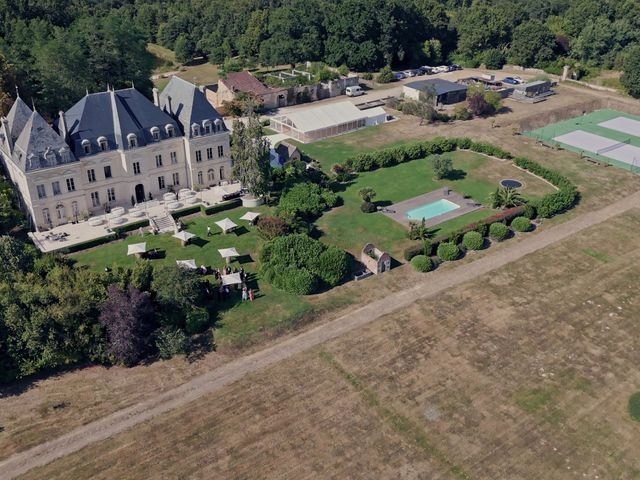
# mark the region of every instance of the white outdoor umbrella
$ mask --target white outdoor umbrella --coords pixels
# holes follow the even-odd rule
[[[221,276],[222,284],[225,285],[232,285],[241,284],[242,280],[240,276],[240,273],[234,273],[227,275],[223,275]]]
[[[127,255],[134,255],[139,258],[147,251],[146,244],[146,242],[142,242],[144,243],[140,243],[128,245]]]
[[[191,233],[184,230],[181,231],[173,235],[173,239],[174,238],[181,240],[183,246],[187,246],[186,245],[191,239],[196,237],[196,235]]]
[[[227,248],[223,249],[218,250],[221,256],[225,259],[227,263],[230,263],[231,259],[231,258],[240,256],[239,255],[239,254],[235,248]]]
[[[195,264],[195,259],[191,259],[187,260],[177,260],[176,263],[179,267],[181,267],[193,270],[197,269],[196,262]]]
[[[237,224],[236,224],[228,218],[226,218],[220,221],[216,222],[215,222],[222,230],[226,235],[227,231],[231,230],[237,227]]]
[[[247,212],[239,219],[247,221],[253,224],[260,215],[260,213],[254,212]]]

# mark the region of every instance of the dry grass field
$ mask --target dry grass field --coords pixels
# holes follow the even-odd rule
[[[459,475],[456,464],[473,478],[597,478],[636,478],[638,437],[625,412],[627,397],[638,385],[637,327],[631,321],[640,311],[630,286],[638,283],[640,250],[631,232],[639,230],[640,214],[627,215],[489,277],[397,315],[316,351],[241,382],[221,393],[30,474],[28,478],[136,478],[184,476],[227,478],[307,477],[340,478],[444,478]],[[199,357],[159,362],[130,369],[89,367],[0,389],[0,459],[169,389],[247,352],[221,350]],[[606,205],[640,188],[640,177],[621,170],[596,166],[568,153],[536,145],[532,139],[514,135],[511,127],[530,115],[579,103],[594,97],[590,91],[564,88],[553,99],[534,106],[507,103],[513,111],[497,117],[496,127],[487,119],[436,126],[421,126],[410,116],[372,131],[365,144],[375,147],[411,138],[429,138],[437,135],[464,136],[492,142],[563,172],[580,186],[581,201],[574,210],[545,223],[542,228]],[[405,266],[381,277],[348,284],[311,299],[314,322],[324,322],[350,306],[411,285],[417,275]],[[358,134],[342,137],[346,143],[363,144]],[[262,345],[272,342],[272,334],[265,334]],[[495,246],[479,255],[495,253]]]
[[[634,210],[481,278],[451,290],[435,300],[423,301],[352,333],[239,382],[215,394],[23,476],[27,479],[134,478],[264,478],[549,479],[640,479],[640,434],[637,423],[630,421],[626,408],[628,396],[639,388],[640,300],[636,286],[640,277],[640,250],[635,233],[640,229],[640,211]]]

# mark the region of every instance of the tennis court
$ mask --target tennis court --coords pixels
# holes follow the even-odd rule
[[[636,172],[640,172],[640,117],[613,110],[604,109],[549,125],[523,134],[551,146],[556,146],[594,159],[598,161]]]

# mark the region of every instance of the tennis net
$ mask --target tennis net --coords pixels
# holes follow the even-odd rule
[[[600,149],[595,152],[598,154],[600,154],[608,152],[622,147],[630,143],[630,138],[620,142]]]

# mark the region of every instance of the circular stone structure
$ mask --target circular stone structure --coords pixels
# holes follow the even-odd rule
[[[523,183],[520,181],[512,179],[504,179],[499,182],[502,187],[519,188],[523,187]]]

